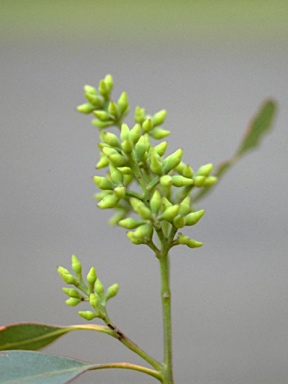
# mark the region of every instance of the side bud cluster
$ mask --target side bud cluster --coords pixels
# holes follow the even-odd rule
[[[108,300],[117,295],[119,287],[118,284],[114,284],[109,287],[106,292],[103,285],[98,277],[94,267],[91,267],[86,277],[86,283],[84,280],[82,274],[82,265],[76,256],[72,254],[72,260],[71,267],[75,274],[75,276],[66,269],[62,267],[58,267],[58,272],[61,277],[66,283],[75,287],[76,288],[70,288],[66,287],[62,288],[63,292],[70,297],[66,300],[66,304],[70,306],[75,306],[82,302],[88,302],[92,308],[92,310],[84,311],[78,311],[79,315],[87,320],[92,320],[95,318],[101,318],[106,322],[109,320],[106,309],[106,304]]]

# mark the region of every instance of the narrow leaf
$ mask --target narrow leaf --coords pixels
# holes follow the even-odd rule
[[[71,331],[78,330],[92,330],[113,335],[111,329],[108,327],[95,324],[64,326],[53,326],[44,324],[32,323],[18,323],[0,327],[0,350],[38,350],[45,347],[63,335]]]
[[[268,100],[262,105],[258,114],[254,118],[249,126],[239,147],[236,153],[237,156],[241,156],[247,151],[252,149],[258,145],[262,136],[271,128],[272,123],[276,110],[276,105],[274,101]]]
[[[22,351],[6,351],[4,352],[0,352],[0,384],[64,384],[90,369],[94,367],[93,365],[82,361],[46,354],[40,352]]]

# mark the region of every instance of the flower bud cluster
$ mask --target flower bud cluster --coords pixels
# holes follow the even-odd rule
[[[90,104],[78,107],[78,111],[85,113],[93,113],[96,119],[91,122],[100,128],[100,157],[95,169],[109,168],[104,176],[94,176],[93,181],[101,191],[94,196],[98,201],[98,207],[102,209],[113,208],[116,212],[110,222],[128,229],[127,236],[133,244],[152,244],[154,233],[161,239],[169,240],[172,245],[183,244],[189,247],[199,247],[201,243],[181,235],[176,236],[178,229],[196,224],[204,214],[204,210],[195,211],[193,207],[193,191],[199,188],[207,188],[214,184],[218,179],[212,175],[213,164],[207,164],[200,167],[196,172],[187,164],[182,161],[183,150],[179,149],[166,157],[168,143],[164,141],[152,146],[151,140],[163,140],[170,132],[160,126],[165,122],[167,112],[163,109],[152,116],[146,114],[145,108],[136,107],[134,117],[135,125],[131,128],[122,121],[129,109],[127,93],[122,93],[117,103],[110,100],[113,81],[112,76],[108,75],[99,84],[98,90],[89,86],[85,86],[85,95]],[[120,131],[118,135],[107,130],[101,129],[116,125]]]
[[[68,270],[60,266],[58,268],[58,273],[66,283],[75,287],[76,288],[70,288],[66,287],[62,288],[63,292],[70,297],[66,300],[66,304],[70,306],[75,306],[82,302],[88,302],[92,308],[92,311],[78,311],[79,315],[87,320],[92,320],[95,318],[100,318],[107,322],[108,316],[106,310],[106,304],[108,300],[117,295],[119,287],[118,284],[113,284],[105,291],[104,287],[97,275],[96,271],[94,267],[91,267],[86,277],[86,281],[85,283],[82,274],[82,265],[76,256],[72,254],[72,260],[71,267],[75,274],[70,273]]]

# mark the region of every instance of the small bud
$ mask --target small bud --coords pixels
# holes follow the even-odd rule
[[[76,256],[76,255],[73,254],[71,258],[71,266],[76,275],[81,278],[82,276],[82,265],[81,263]]]
[[[126,209],[117,209],[117,212],[109,219],[109,223],[111,226],[116,225],[117,225],[119,221],[123,219],[126,215]]]
[[[107,112],[100,110],[97,110],[93,111],[94,116],[102,122],[106,122],[111,121],[111,114],[110,116]]]
[[[115,167],[124,166],[126,163],[126,159],[115,150],[111,148],[104,147],[102,150],[103,152],[107,157],[110,163]]]
[[[107,195],[96,205],[100,208],[103,209],[114,208],[118,202],[119,201],[118,197],[113,194],[111,195]]]
[[[143,109],[138,106],[135,108],[135,112],[134,119],[136,123],[138,123],[142,124],[146,118],[146,111],[143,107]]]
[[[91,294],[90,292],[89,298],[89,302],[92,307],[96,309],[98,305],[99,301],[96,295],[94,295],[96,294],[92,292]]]
[[[88,114],[90,114],[93,110],[94,112],[95,107],[89,103],[85,103],[87,104],[83,104],[77,107],[77,111],[81,113]]]
[[[163,197],[162,200],[161,209],[163,213],[168,207],[172,206],[172,203],[165,197]]]
[[[113,78],[110,74],[107,74],[104,79],[104,81],[106,85],[110,92],[112,91],[114,85]]]
[[[143,238],[138,238],[134,236],[134,232],[127,232],[127,236],[131,242],[131,243],[136,245],[145,244],[145,239]]]
[[[181,234],[179,234],[178,237],[179,244],[186,245],[187,245],[190,240],[191,239],[187,236],[185,236]]]
[[[201,219],[205,212],[204,210],[198,210],[200,211],[193,212],[189,214],[185,217],[185,224],[186,226],[190,226],[195,224]]]
[[[66,304],[70,306],[74,306],[78,305],[81,301],[81,299],[73,297],[71,297],[65,301]]]
[[[126,92],[123,92],[120,96],[117,103],[119,111],[122,116],[127,114],[129,106],[128,97],[128,96]]]
[[[116,119],[117,119],[119,115],[118,112],[118,108],[116,104],[112,101],[111,101],[108,106],[108,113]]]
[[[100,169],[106,167],[109,163],[109,161],[105,155],[101,152],[100,154],[100,158],[97,164],[96,165],[96,169]]]
[[[145,120],[142,124],[142,126],[144,133],[147,133],[153,129],[153,124],[151,119],[149,119]]]
[[[60,266],[57,269],[58,272],[62,279],[68,284],[72,284],[74,285],[77,281],[77,279],[66,269]]]
[[[124,152],[127,153],[131,153],[133,149],[133,145],[129,138],[127,139],[126,139],[122,142],[121,146]]]
[[[83,318],[86,320],[90,321],[94,319],[94,318],[98,316],[93,312],[91,311],[79,311],[78,314]]]
[[[157,154],[158,153],[159,156],[163,156],[165,154],[168,144],[168,143],[169,142],[165,141],[155,146],[155,150]]]
[[[173,222],[173,220],[177,215],[179,211],[180,206],[178,205],[173,205],[169,207],[165,209],[165,210],[158,218],[158,220],[165,220],[171,222]]]
[[[72,288],[69,288],[66,287],[62,288],[62,291],[69,296],[73,298],[76,298],[81,299],[82,297],[82,296],[76,289]]]
[[[165,175],[161,177],[160,180],[160,184],[164,186],[165,187],[170,187],[172,184],[172,177],[169,175]]]
[[[203,182],[203,187],[209,187],[213,185],[217,182],[217,177],[215,176],[208,176],[207,178],[206,176],[204,183]]]
[[[115,125],[113,124],[115,123],[111,120],[107,121],[104,122],[97,119],[95,119],[91,121],[91,124],[101,129],[107,128],[107,127]]]
[[[117,294],[119,289],[119,285],[116,283],[114,284],[109,287],[108,287],[105,297],[106,301],[107,301],[113,297],[115,297]]]
[[[105,177],[98,176],[94,176],[93,178],[93,182],[97,185],[99,189],[104,190],[113,190],[115,187],[115,185],[109,180]]]
[[[98,90],[101,95],[106,99],[108,99],[108,98],[110,94],[109,84],[108,87],[105,81],[106,80],[101,80],[99,84],[99,86]]]
[[[204,165],[199,168],[196,174],[198,176],[207,176],[205,177],[209,176],[214,167],[212,163],[211,163]]]
[[[118,137],[114,134],[110,132],[103,132],[103,140],[104,142],[112,147],[120,148],[120,143]]]
[[[134,211],[140,215],[142,219],[147,220],[148,220],[152,217],[152,213],[148,207],[141,201],[136,198],[130,198],[130,203]]]
[[[192,168],[188,165],[186,165],[183,170],[182,173],[183,176],[188,178],[192,178],[194,174],[194,172]]]
[[[133,218],[126,218],[124,219],[119,221],[118,224],[122,227],[126,228],[127,229],[134,229],[140,226],[141,225],[145,224],[145,221],[141,220],[137,220]]]
[[[97,96],[93,94],[89,93],[85,93],[85,95],[84,95],[90,104],[94,106],[94,109],[98,109],[98,108],[100,109],[101,108],[103,103],[101,99]]]
[[[133,128],[130,131],[129,138],[132,143],[135,144],[137,143],[141,136],[141,125],[139,124],[135,124]]]
[[[156,128],[158,127],[154,128],[149,132],[149,135],[153,138],[157,140],[160,140],[170,135],[170,131],[160,128]]]
[[[111,165],[110,166],[110,174],[112,181],[115,185],[122,185],[123,181],[123,176],[122,172],[118,170],[118,169]]]
[[[85,85],[84,87],[84,91],[86,94],[90,94],[91,95],[97,96],[97,92],[96,88],[88,85]]]
[[[166,110],[162,110],[158,112],[152,117],[152,119],[153,125],[156,126],[163,124],[165,120],[167,115],[167,111]]]
[[[186,214],[190,213],[191,209],[190,204],[190,196],[187,196],[180,204],[179,214],[182,215],[188,215]]]
[[[141,136],[135,146],[135,156],[137,161],[139,161],[143,158],[145,153],[150,149],[150,145],[149,138],[147,134]]]
[[[177,166],[180,162],[183,154],[183,149],[179,149],[173,153],[165,158],[163,161],[163,173],[166,174],[168,173]]]
[[[161,207],[162,201],[161,195],[159,191],[160,190],[155,190],[150,201],[150,206],[152,213],[157,214],[159,211]]]
[[[197,248],[202,246],[203,244],[204,243],[191,239],[190,239],[187,244],[188,247],[191,248]]]
[[[185,225],[185,218],[183,216],[179,215],[177,215],[173,220],[173,224],[176,228],[180,229],[178,228],[183,228]]]
[[[157,153],[155,149],[156,148],[151,147],[149,153],[150,167],[151,171],[157,175],[161,176],[162,174],[162,160],[160,156]]]
[[[92,292],[93,292],[94,288],[94,285],[97,279],[97,276],[95,267],[91,267],[87,275],[87,282],[89,286],[89,291]]]
[[[127,124],[125,124],[125,123],[121,125],[121,130],[120,137],[122,141],[122,142],[127,139],[129,138],[130,130]]]
[[[150,239],[152,236],[153,232],[153,228],[151,224],[146,224],[139,226],[134,232],[134,237],[137,238],[146,238]]]
[[[179,175],[175,175],[173,176],[172,177],[172,185],[176,186],[177,187],[181,187],[191,185],[193,184],[193,179],[187,178]]]
[[[193,178],[194,182],[194,186],[197,187],[202,187],[205,181],[205,178],[207,177],[203,176],[197,176]]]
[[[115,188],[114,188],[113,192],[115,195],[119,200],[124,198],[126,195],[126,190],[125,186],[119,186]]]
[[[95,285],[95,290],[96,292],[100,297],[103,296],[104,292],[104,287],[100,280],[98,279],[97,278]]]

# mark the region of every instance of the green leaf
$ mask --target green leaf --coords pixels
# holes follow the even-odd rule
[[[248,128],[240,145],[236,153],[237,156],[242,156],[246,152],[252,149],[258,145],[262,136],[271,128],[271,124],[276,112],[276,106],[275,102],[269,100],[264,102],[260,109],[259,113],[255,116]]]
[[[40,352],[22,351],[6,351],[4,352],[0,352],[0,384],[26,384],[30,383],[37,384],[64,384],[80,375],[88,370],[93,369],[94,365],[82,361],[45,354]]]
[[[0,327],[0,350],[15,350],[19,349],[24,350],[37,350],[45,347],[61,336],[71,331],[78,330],[92,330],[109,334],[113,336],[110,328],[108,327],[95,324],[64,326],[53,326],[44,324],[32,323],[19,323]]]

